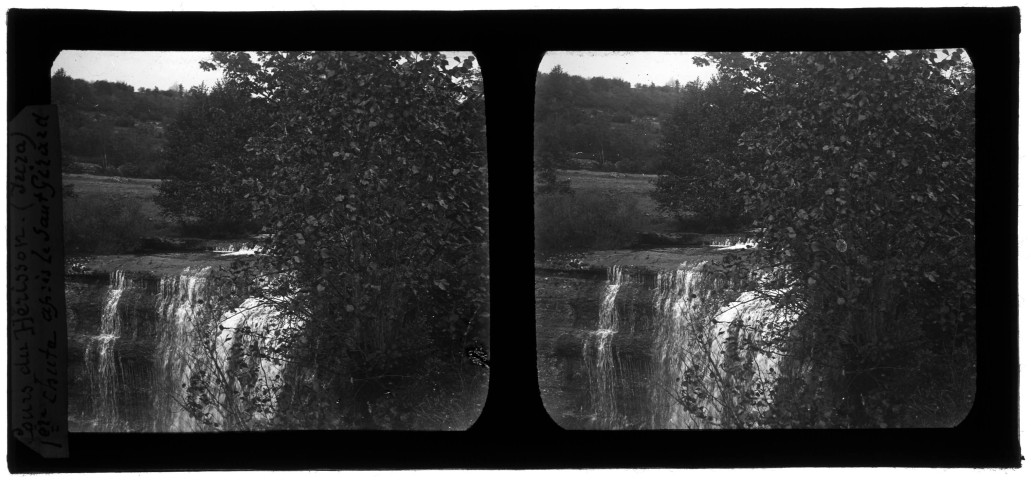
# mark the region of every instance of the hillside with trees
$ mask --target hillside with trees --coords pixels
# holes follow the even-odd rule
[[[165,174],[166,163],[163,150],[166,140],[165,129],[176,116],[184,102],[185,92],[181,84],[162,90],[157,87],[150,89],[142,87],[137,89],[123,82],[112,82],[101,80],[91,82],[71,77],[61,68],[51,77],[51,101],[60,106],[60,122],[65,173],[90,173],[125,177],[160,178]]]
[[[659,144],[661,119],[670,113],[682,88],[678,81],[664,86],[633,84],[622,80],[597,77],[589,79],[565,73],[559,65],[549,73],[538,73],[535,112],[535,155],[538,163],[554,164],[554,168],[576,168],[633,173],[655,173],[661,160]]]

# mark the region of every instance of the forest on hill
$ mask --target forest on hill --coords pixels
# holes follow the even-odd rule
[[[688,87],[677,82],[662,86],[637,84],[633,86],[624,80],[598,77],[588,79],[565,73],[558,65],[549,73],[538,73],[535,112],[535,156],[545,156],[559,168],[573,168],[632,173],[657,173],[662,157],[660,146],[660,125],[663,117],[670,114],[681,92]]]
[[[154,87],[150,89],[144,87],[136,88],[123,82],[89,81],[71,77],[61,68],[51,77],[51,102],[59,105],[65,173],[83,173],[142,178],[160,178],[164,176],[167,164],[164,154],[166,128],[175,118],[184,103],[188,92],[179,84],[164,90]]]

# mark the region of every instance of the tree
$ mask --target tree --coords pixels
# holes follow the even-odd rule
[[[755,117],[752,103],[745,101],[743,91],[727,77],[713,77],[705,87],[698,83],[686,87],[671,115],[662,125],[663,174],[657,182],[654,196],[662,208],[680,218],[687,219],[710,230],[721,228],[739,228],[747,223],[743,200],[739,192],[743,176],[725,175],[727,171],[748,172],[755,166],[737,155],[738,141],[741,134]]]
[[[970,66],[959,51],[898,51],[894,52],[794,52],[760,53],[752,56],[711,54],[707,57],[756,110],[759,120],[742,133],[732,161],[718,174],[737,181],[746,214],[754,218],[760,241],[749,261],[736,263],[743,268],[768,272],[754,277],[751,287],[769,297],[772,302],[799,315],[792,332],[782,332],[762,346],[809,361],[811,379],[780,390],[784,398],[794,398],[793,422],[836,421],[845,426],[882,426],[912,420],[916,411],[911,406],[932,396],[952,398],[952,421],[961,419],[970,403],[961,394],[972,392],[975,308],[974,225],[974,86]]]
[[[265,278],[264,287],[253,292],[285,315],[302,319],[303,328],[285,337],[284,355],[311,374],[308,384],[289,386],[310,402],[289,413],[309,426],[332,426],[331,419],[366,417],[365,400],[396,378],[439,373],[443,361],[457,367],[463,363],[463,346],[484,340],[489,316],[486,261],[487,218],[482,98],[479,76],[470,57],[452,66],[442,54],[401,52],[259,52],[256,63],[245,53],[215,52],[212,61],[225,71],[225,84],[263,103],[269,123],[246,142],[246,156],[257,165],[266,165],[263,174],[245,170],[227,170],[233,182],[248,184],[251,208],[266,237],[258,261],[240,267],[255,278]]]
[[[253,216],[252,205],[248,197],[253,190],[253,180],[266,176],[270,166],[244,151],[247,141],[267,126],[266,104],[250,97],[248,92],[236,85],[219,83],[209,91],[204,86],[191,88],[185,98],[186,103],[167,130],[167,144],[165,148],[166,177],[156,201],[167,214],[179,219],[186,226],[203,230],[207,233],[238,233],[259,228]]]
[[[669,105],[676,94],[675,88],[631,89],[629,83],[619,79],[593,78],[589,80],[567,74],[557,65],[549,74],[538,74],[535,100],[534,135],[535,148],[534,167],[537,174],[537,182],[544,191],[563,190],[562,186],[555,184],[554,170],[558,168],[577,168],[570,160],[579,153],[601,162],[603,168],[616,169],[619,162],[621,171],[654,171],[658,155],[657,143],[652,121],[669,111]]]

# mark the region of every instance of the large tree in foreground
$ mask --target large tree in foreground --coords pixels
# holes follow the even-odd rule
[[[401,382],[425,389],[425,394],[448,387],[434,382],[470,365],[462,354],[469,345],[487,343],[488,304],[486,167],[482,87],[471,57],[452,66],[442,54],[401,52],[259,52],[256,61],[247,53],[215,52],[211,66],[223,68],[225,85],[263,103],[266,126],[246,141],[245,156],[266,168],[260,172],[238,171],[226,181],[246,186],[245,197],[266,238],[256,261],[242,266],[243,273],[262,279],[254,293],[286,315],[300,319],[300,327],[276,332],[284,346],[273,351],[304,372],[307,380],[283,387],[294,403],[279,402],[281,416],[304,426],[379,426],[411,417],[413,405],[394,403],[384,417],[372,406]]]
[[[742,268],[765,271],[744,288],[758,289],[774,304],[800,315],[790,331],[770,331],[750,348],[783,352],[804,374],[778,386],[781,410],[774,409],[773,425],[833,425],[864,426],[949,424],[960,421],[970,406],[974,382],[975,270],[974,251],[974,86],[970,63],[957,51],[900,51],[892,52],[766,52],[751,56],[711,54],[703,61],[716,63],[722,78],[735,85],[759,116],[740,136],[731,163],[717,173],[738,186],[746,214],[755,219],[760,244]],[[722,266],[734,272],[734,259]]]

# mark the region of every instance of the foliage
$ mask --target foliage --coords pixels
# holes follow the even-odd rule
[[[562,194],[542,194],[535,197],[534,228],[535,250],[540,253],[546,253],[591,248],[600,249],[626,247],[635,240],[637,232],[643,228],[645,220],[634,198],[620,198],[593,192],[579,192],[574,195]]]
[[[722,266],[729,272],[744,269],[764,271],[751,284],[774,304],[799,316],[793,328],[763,343],[762,348],[810,361],[805,371],[776,385],[778,401],[769,421],[778,426],[903,426],[914,419],[907,406],[936,396],[969,406],[973,377],[975,309],[974,230],[974,95],[972,70],[959,52],[903,51],[899,52],[800,52],[762,53],[753,56],[710,54],[706,61],[716,62],[722,77],[740,90],[760,115],[742,135],[733,155],[741,169],[732,162],[718,174],[739,186],[745,213],[755,219],[760,238],[754,254]],[[949,375],[933,375],[940,365],[956,365]]]
[[[258,260],[238,265],[237,274],[260,281],[250,292],[285,315],[299,319],[304,328],[278,336],[287,362],[305,371],[304,380],[285,384],[280,395],[293,401],[279,403],[281,418],[299,423],[290,427],[385,427],[412,412],[418,402],[414,396],[385,410],[392,419],[386,422],[373,407],[382,404],[390,391],[421,380],[442,387],[433,378],[452,366],[469,362],[462,355],[466,344],[486,343],[488,314],[486,171],[482,87],[471,57],[451,67],[441,54],[398,52],[259,52],[256,62],[246,53],[215,51],[211,65],[225,69],[224,85],[261,102],[267,122],[250,137],[241,156],[262,169],[228,168],[219,180],[226,185],[243,185],[255,219],[266,236]]]
[[[135,92],[133,87],[122,82],[92,81],[70,78],[62,68],[51,77],[51,100],[61,108],[62,149],[68,165],[75,162],[86,162],[101,165],[107,175],[119,175],[118,167],[125,163],[133,163],[138,167],[129,173],[133,176],[156,178],[162,174],[164,166],[161,151],[164,140],[161,128],[174,117],[182,99],[181,92],[141,89]]]
[[[139,244],[140,238],[147,225],[147,220],[138,203],[111,197],[101,197],[85,195],[67,195],[63,202],[64,208],[65,250],[70,255],[123,253],[134,250]]]
[[[683,220],[703,226],[710,231],[716,228],[731,229],[739,228],[747,223],[742,197],[739,193],[742,177],[725,175],[727,171],[750,172],[753,166],[736,154],[739,136],[755,118],[752,104],[743,100],[744,92],[727,77],[714,77],[707,85],[695,83],[686,86],[671,116],[663,124],[662,131],[664,160],[660,177],[653,195],[664,210]]]
[[[264,103],[251,97],[247,91],[234,85],[219,83],[210,91],[202,87],[191,88],[184,98],[185,104],[167,130],[168,143],[165,150],[167,176],[161,187],[157,202],[169,216],[176,218],[189,230],[201,231],[208,235],[220,233],[238,233],[259,228],[253,220],[252,204],[248,197],[254,187],[240,180],[266,177],[272,165],[247,153],[244,148],[248,140],[267,125]]]
[[[657,168],[659,161],[658,129],[655,125],[659,117],[668,113],[679,89],[672,87],[647,87],[631,88],[630,84],[622,80],[597,77],[588,80],[581,77],[568,75],[558,65],[548,74],[538,74],[535,101],[535,168],[542,171],[542,156],[551,155],[546,161],[558,168],[568,167],[573,156],[595,160],[601,165],[611,164],[609,168],[615,168],[616,162],[622,162],[622,172],[650,172]]]

